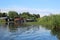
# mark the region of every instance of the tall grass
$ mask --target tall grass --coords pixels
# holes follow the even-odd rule
[[[60,27],[60,14],[58,15],[53,15],[45,16],[37,20],[40,20],[38,21],[41,25],[52,26],[56,27]]]

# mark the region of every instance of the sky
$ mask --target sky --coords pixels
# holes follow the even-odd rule
[[[23,12],[30,12],[32,14],[40,14],[42,16],[53,14],[59,14],[60,12],[60,0],[0,0],[0,11],[6,12],[11,11],[17,11],[18,13]]]

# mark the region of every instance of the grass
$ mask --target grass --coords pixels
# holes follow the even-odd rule
[[[39,22],[26,22],[26,24],[31,25],[40,25]]]
[[[6,21],[1,19],[0,20],[0,24],[6,23]]]

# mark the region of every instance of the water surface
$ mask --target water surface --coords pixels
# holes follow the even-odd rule
[[[58,40],[59,39],[57,34],[54,35],[54,32],[50,30],[49,30],[46,28],[39,25],[17,25],[13,23],[9,23],[11,24],[1,24],[0,27],[0,40]],[[60,35],[60,34],[59,33],[59,35]]]

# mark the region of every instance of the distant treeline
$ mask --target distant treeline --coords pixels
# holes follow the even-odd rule
[[[40,15],[38,14],[32,14],[28,12],[19,13],[15,11],[9,11],[8,13],[4,13],[0,12],[0,17],[4,17],[8,16],[10,18],[21,17],[28,19],[33,19],[40,18]]]

